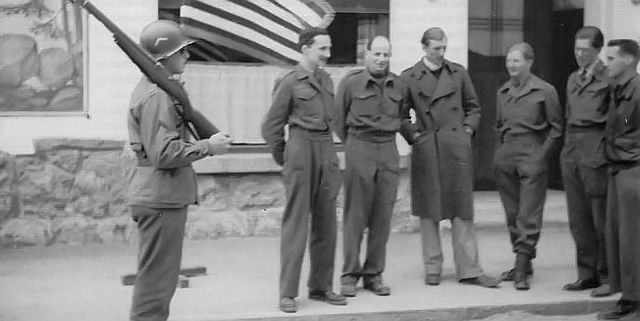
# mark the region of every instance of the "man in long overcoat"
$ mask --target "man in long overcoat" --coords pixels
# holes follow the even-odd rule
[[[416,124],[403,121],[402,134],[413,147],[411,159],[411,176],[412,214],[421,218],[422,253],[426,272],[425,283],[429,285],[439,285],[441,277],[443,258],[439,232],[439,221],[447,219],[452,221],[454,259],[457,279],[462,283],[493,287],[497,285],[497,281],[484,275],[478,261],[478,252],[473,220],[473,201],[472,197],[473,183],[472,137],[479,124],[480,108],[475,91],[467,71],[460,65],[443,59],[446,51],[447,39],[442,29],[432,28],[425,31],[421,40],[425,56],[412,67],[404,71],[400,77],[409,85],[410,95],[408,102],[416,113]]]

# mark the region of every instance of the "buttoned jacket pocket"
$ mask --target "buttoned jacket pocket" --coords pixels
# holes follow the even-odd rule
[[[376,94],[372,92],[368,92],[357,92],[353,94],[351,106],[351,112],[355,115],[361,116],[368,115],[372,115],[376,114],[377,110],[377,103]]]

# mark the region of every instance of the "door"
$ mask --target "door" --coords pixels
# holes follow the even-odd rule
[[[583,24],[583,1],[543,0],[469,0],[469,72],[476,89],[482,109],[482,116],[474,147],[475,188],[480,190],[495,189],[492,166],[496,137],[493,129],[495,118],[496,91],[508,78],[504,64],[506,51],[510,45],[523,41],[529,42],[535,52],[535,60],[532,69],[533,73],[555,86],[564,106],[565,85],[568,75],[577,68],[573,56],[573,35]],[[559,151],[559,146],[549,161],[549,186],[555,188],[561,187],[561,176],[557,158]]]

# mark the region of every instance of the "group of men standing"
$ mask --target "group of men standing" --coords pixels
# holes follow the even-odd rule
[[[263,121],[262,132],[276,162],[283,166],[287,200],[282,224],[280,290],[280,309],[285,312],[295,312],[301,266],[311,223],[309,298],[338,305],[347,305],[346,297],[357,296],[357,283],[362,279],[363,288],[381,296],[390,295],[391,289],[383,281],[391,217],[398,187],[399,159],[395,137],[399,132],[411,146],[411,196],[412,214],[420,218],[425,285],[440,285],[443,260],[439,231],[440,220],[451,220],[456,278],[460,283],[495,288],[502,281],[512,281],[517,290],[528,290],[540,233],[546,192],[549,155],[564,133],[561,163],[568,204],[570,228],[577,247],[578,280],[563,287],[570,291],[593,289],[592,296],[605,296],[621,291],[623,296],[614,309],[600,314],[601,319],[617,319],[637,312],[640,295],[640,255],[636,246],[640,229],[640,218],[633,214],[640,206],[640,190],[636,187],[640,170],[640,93],[634,89],[640,82],[636,69],[640,53],[637,42],[630,40],[613,40],[608,43],[606,68],[598,56],[605,42],[597,27],[584,27],[575,36],[575,54],[579,69],[570,76],[567,85],[567,104],[563,113],[555,88],[531,72],[535,50],[525,42],[514,44],[507,50],[506,67],[510,79],[497,90],[496,123],[497,143],[494,164],[497,185],[506,215],[506,221],[515,258],[514,266],[497,278],[486,276],[480,267],[473,218],[473,137],[479,125],[480,107],[470,76],[462,66],[444,59],[448,39],[441,28],[429,28],[422,36],[423,58],[398,76],[389,71],[391,45],[386,37],[374,37],[366,45],[365,68],[350,71],[341,81],[334,96],[332,80],[322,68],[330,57],[331,39],[324,29],[311,28],[301,32],[299,44],[303,59],[295,69],[283,76],[275,86],[273,103]],[[342,268],[340,294],[331,291],[336,241],[336,199],[342,178],[344,182],[344,264]],[[335,132],[345,147],[345,171],[341,176],[331,134]],[[360,248],[366,230],[366,255],[361,263]],[[285,128],[288,124],[290,137],[285,143]]]
[[[383,281],[386,257],[386,248],[399,179],[399,156],[396,144],[396,134],[400,133],[412,147],[412,212],[420,217],[426,285],[440,285],[443,260],[438,224],[444,219],[451,219],[453,228],[454,258],[458,280],[462,283],[496,288],[500,280],[484,275],[478,261],[478,252],[473,223],[473,185],[471,140],[479,124],[480,110],[476,94],[468,74],[462,66],[444,59],[447,43],[446,36],[440,27],[426,30],[421,40],[426,56],[399,76],[389,72],[391,45],[386,37],[374,37],[366,45],[365,68],[349,72],[341,81],[334,96],[331,78],[321,69],[330,56],[331,42],[326,30],[314,28],[301,32],[299,44],[303,57],[299,65],[280,79],[276,85],[272,104],[263,122],[262,131],[265,140],[272,150],[274,160],[283,167],[287,201],[283,216],[281,246],[280,309],[285,312],[296,312],[300,270],[306,245],[309,221],[311,221],[309,298],[338,305],[347,305],[346,297],[356,297],[358,283],[362,278],[363,288],[382,296],[390,295],[391,290]],[[332,137],[334,131],[345,146],[343,238],[344,242],[344,264],[342,269],[340,294],[332,292],[332,275],[335,251],[336,225],[336,198],[342,181]],[[364,262],[360,259],[361,245],[365,231],[367,244]],[[417,121],[411,122],[410,109],[415,111]],[[285,142],[285,125],[289,126],[289,139]]]
[[[276,161],[283,169],[287,200],[282,219],[279,309],[296,313],[300,271],[308,238],[310,250],[309,299],[346,306],[348,297],[356,296],[360,278],[364,288],[384,297],[392,291],[383,281],[391,217],[398,187],[399,159],[395,137],[399,132],[412,147],[411,162],[412,213],[419,217],[426,285],[440,285],[443,260],[438,223],[451,219],[456,277],[460,283],[494,288],[502,281],[512,280],[517,290],[527,290],[540,232],[546,185],[546,168],[549,151],[562,134],[562,113],[554,87],[529,72],[535,58],[532,47],[522,42],[508,49],[506,66],[511,79],[498,89],[496,128],[499,136],[495,162],[496,177],[516,258],[514,267],[497,279],[485,275],[480,267],[473,218],[472,140],[479,123],[480,107],[469,75],[462,66],[444,59],[448,40],[441,28],[430,28],[422,35],[423,58],[398,76],[388,71],[391,46],[386,37],[376,37],[367,44],[365,68],[352,71],[341,80],[336,95],[330,75],[322,69],[330,57],[331,39],[325,29],[311,28],[301,31],[298,44],[303,57],[298,65],[276,82],[272,104],[263,121],[262,133]],[[565,145],[561,160],[568,201],[571,230],[577,245],[578,280],[565,286],[566,291],[595,288],[594,297],[622,291],[622,296],[615,309],[600,314],[602,319],[618,319],[637,312],[640,299],[640,218],[637,214],[640,202],[640,78],[636,71],[640,53],[637,41],[613,40],[608,43],[605,69],[597,57],[605,41],[597,28],[585,27],[576,34],[575,53],[580,69],[570,76],[567,86]],[[141,237],[130,320],[166,320],[178,277],[188,205],[196,203],[195,176],[191,163],[201,158],[225,153],[231,141],[196,112],[183,106],[144,76],[132,95],[128,118],[130,142],[137,161],[129,186],[129,205]],[[192,42],[175,22],[157,21],[148,25],[141,34],[141,47],[168,72],[179,77],[189,56],[185,48]],[[337,233],[336,199],[344,178],[345,195],[344,233],[344,263],[341,275],[341,294],[334,293],[332,284]],[[334,132],[344,142],[346,166],[342,174],[333,140]],[[367,249],[364,264],[360,260],[360,247],[366,229]],[[190,141],[187,128],[194,124],[201,140]]]
[[[621,292],[621,298],[613,309],[599,314],[598,319],[621,319],[638,314],[640,295],[640,218],[638,211],[640,207],[640,108],[640,77],[637,72],[640,50],[637,41],[626,39],[611,40],[607,44],[605,64],[598,58],[604,45],[604,38],[599,28],[587,26],[576,32],[574,52],[579,69],[570,75],[566,85],[567,99],[565,112],[566,126],[564,144],[560,159],[568,207],[570,229],[576,244],[577,281],[565,285],[563,289],[571,291],[593,289],[590,296],[599,297]]]

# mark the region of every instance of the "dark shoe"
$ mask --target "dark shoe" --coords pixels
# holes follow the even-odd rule
[[[343,295],[337,294],[331,291],[311,291],[309,294],[309,299],[316,301],[320,301],[325,302],[329,304],[336,305],[347,305],[347,299]]]
[[[279,309],[284,312],[287,313],[293,313],[297,312],[296,303],[294,298],[286,297],[280,299],[279,305]]]
[[[390,295],[390,288],[382,283],[379,279],[375,279],[364,283],[364,289],[370,290],[371,291],[375,294],[379,296],[386,296]]]
[[[485,275],[482,275],[477,277],[471,278],[467,278],[459,280],[460,283],[464,284],[473,285],[477,285],[482,287],[491,288],[498,288],[501,281],[502,280],[490,277],[489,277]]]
[[[591,293],[591,296],[594,297],[604,297],[609,296],[613,294],[611,290],[610,285],[606,283],[604,283],[599,286],[599,287],[594,289]]]
[[[440,284],[441,280],[440,275],[438,274],[427,274],[425,277],[425,281],[424,279],[425,284],[433,286],[437,286]]]
[[[516,261],[513,276],[514,287],[518,290],[529,290],[530,288],[528,281],[527,268],[530,264],[530,258],[527,254],[521,253],[516,254]]]
[[[500,278],[501,281],[509,281],[509,282],[514,280],[514,276],[515,268],[513,268],[509,270],[502,273],[499,278]],[[532,265],[530,262],[526,273],[529,277],[533,275],[533,270]]]
[[[627,317],[631,317],[638,313],[638,301],[629,301],[620,299],[616,304],[615,308],[609,311],[605,311],[597,314],[597,318],[600,320],[616,320],[621,319]]]
[[[530,286],[527,279],[525,278],[521,279],[514,279],[514,286],[516,290],[525,291],[530,289]]]
[[[580,279],[572,283],[565,284],[563,287],[564,290],[571,291],[581,291],[583,290],[596,288],[600,286],[600,281],[596,278],[592,278],[590,279]]]

